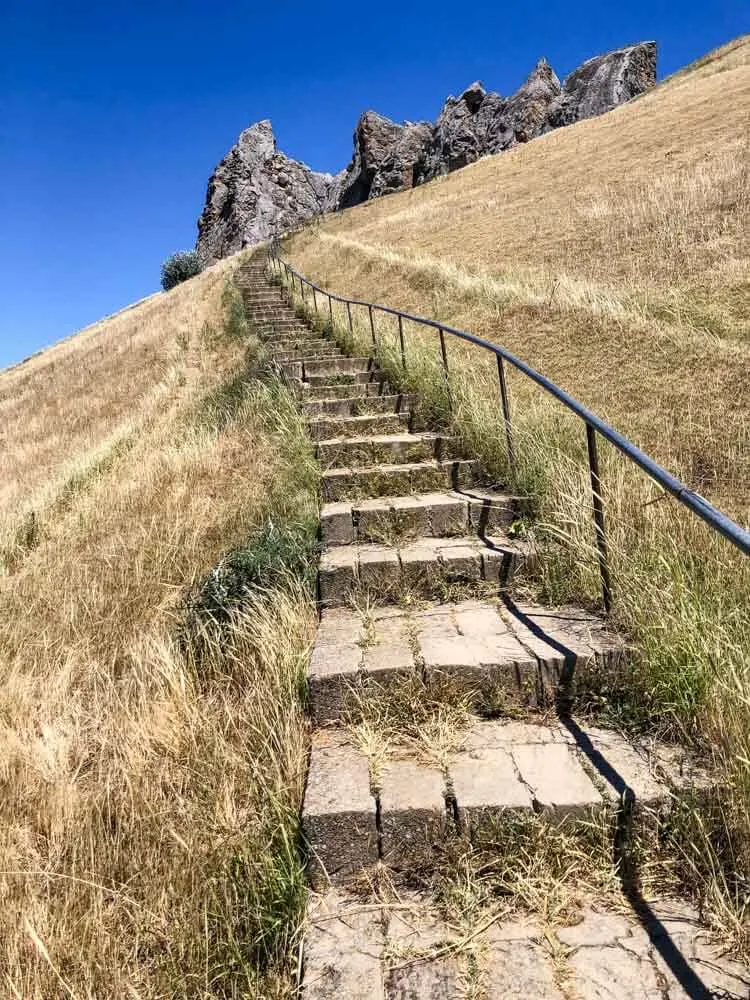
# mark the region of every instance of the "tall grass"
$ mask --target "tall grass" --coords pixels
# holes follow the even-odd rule
[[[0,583],[0,932],[0,991],[22,997],[282,997],[293,992],[303,888],[297,840],[307,743],[301,704],[305,662],[315,625],[312,573],[317,505],[317,470],[298,410],[283,384],[262,369],[255,340],[231,318],[236,294],[208,272],[189,284],[210,283],[210,308],[196,307],[185,327],[190,359],[167,407],[143,420],[135,398],[130,446],[91,468],[91,475],[59,504],[53,489],[39,513],[36,544],[22,550]],[[116,358],[97,383],[102,414],[119,392]]]

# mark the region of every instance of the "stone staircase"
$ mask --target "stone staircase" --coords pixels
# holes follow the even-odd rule
[[[623,812],[658,817],[667,812],[678,788],[706,781],[683,754],[670,745],[633,745],[616,732],[575,721],[568,713],[578,692],[609,671],[627,668],[628,649],[600,618],[577,607],[550,609],[514,599],[510,587],[514,574],[538,556],[512,536],[514,497],[481,485],[479,467],[447,436],[413,429],[413,398],[394,391],[372,357],[346,357],[334,342],[305,324],[266,276],[265,258],[255,257],[238,272],[249,319],[298,394],[323,471],[319,584],[320,624],[309,665],[309,702],[313,733],[302,818],[312,887],[304,943],[301,991],[306,1000],[406,1000],[607,997],[681,997],[744,989],[744,971],[719,954],[690,907],[669,901],[652,911],[652,923],[587,905],[580,925],[552,928],[538,918],[487,916],[448,920],[431,889],[436,870],[462,847],[490,844],[493,825],[537,820],[564,829],[604,824],[614,831]],[[682,941],[709,992],[696,994],[663,956],[659,934]]]

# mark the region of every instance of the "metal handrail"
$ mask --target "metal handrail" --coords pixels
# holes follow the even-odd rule
[[[317,293],[327,298],[332,319],[332,302],[338,302],[346,305],[350,330],[352,326],[351,307],[367,308],[373,346],[378,349],[374,316],[377,311],[398,318],[402,362],[406,368],[406,352],[402,324],[406,320],[438,331],[444,372],[448,379],[448,359],[444,338],[447,333],[496,355],[502,408],[506,430],[509,465],[513,469],[515,459],[510,406],[504,367],[505,361],[529,378],[583,420],[586,426],[588,455],[593,499],[595,529],[605,610],[611,610],[612,590],[609,569],[603,501],[596,438],[598,433],[644,471],[655,482],[746,555],[750,555],[750,533],[720,511],[699,494],[689,488],[634,444],[564,390],[503,347],[467,332],[427,318],[418,316],[387,306],[336,295],[318,286],[302,275],[281,257],[275,241],[269,245],[268,256],[272,266],[279,274],[283,271],[293,287],[295,278],[299,283],[303,300],[305,286],[311,290],[317,314]]]

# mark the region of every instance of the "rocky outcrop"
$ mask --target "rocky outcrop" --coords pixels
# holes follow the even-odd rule
[[[209,181],[205,206],[198,222],[197,249],[202,267],[280,232],[293,228],[309,218],[333,208],[337,202],[339,178],[317,172],[279,152],[270,120],[257,123],[243,132],[237,143],[217,167]]]
[[[656,76],[656,63],[657,51],[655,42],[646,42],[590,59],[568,76],[564,83],[560,97],[550,111],[548,122],[548,128],[561,127],[602,114],[642,93],[654,84]]]
[[[560,84],[553,70],[545,60],[540,60],[526,82],[514,95],[506,99],[493,92],[487,92],[479,81],[472,84],[459,98],[449,97],[438,118],[420,182],[473,163],[482,156],[503,151],[520,142],[525,142],[541,134],[545,128],[550,107],[561,92]]]
[[[278,152],[270,121],[262,121],[243,132],[233,148],[216,169],[209,182],[206,203],[198,224],[198,253],[204,265],[275,234],[290,230],[318,213],[347,208],[376,197],[406,189],[474,162],[482,156],[499,153],[556,129],[606,112],[650,88],[656,80],[656,43],[645,42],[590,59],[566,78],[562,86],[550,65],[542,58],[518,92],[507,98],[486,90],[477,80],[457,98],[448,97],[434,126],[428,123],[396,123],[370,110],[361,116],[354,131],[352,162],[340,175],[320,174]]]
[[[344,173],[338,199],[338,208],[350,207],[372,198],[413,186],[416,178],[422,169],[426,153],[432,140],[433,128],[429,123],[398,124],[372,111],[367,111],[360,118],[355,129],[353,140],[354,151],[352,160]]]

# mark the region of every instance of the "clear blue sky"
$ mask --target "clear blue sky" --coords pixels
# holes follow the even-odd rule
[[[476,78],[505,95],[516,89],[540,56],[546,56],[561,77],[590,56],[637,40],[657,39],[660,77],[750,28],[750,0],[634,0],[620,5],[590,0],[548,4],[412,1],[402,4],[261,3],[119,0],[93,3],[80,0],[1,0],[0,23],[0,368],[159,288],[159,261],[173,250],[193,246],[208,175],[245,126],[270,116],[282,149],[318,169],[337,171],[349,161],[352,130],[359,113],[370,107],[396,119],[434,119],[447,93],[457,93]]]

